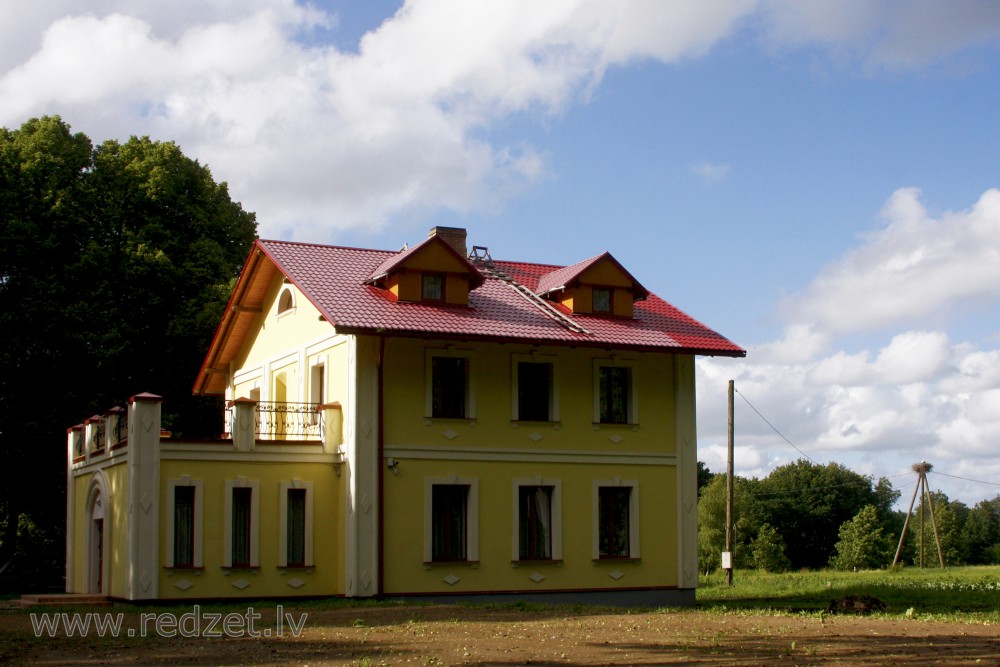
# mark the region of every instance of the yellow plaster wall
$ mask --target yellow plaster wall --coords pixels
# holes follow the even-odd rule
[[[386,446],[409,445],[451,448],[514,448],[531,451],[649,452],[674,454],[676,428],[673,355],[652,353],[615,353],[620,363],[632,363],[639,424],[594,424],[594,359],[611,359],[611,353],[601,350],[485,343],[462,344],[389,338],[386,342],[384,371],[385,439]],[[427,349],[444,350],[449,345],[455,354],[470,353],[476,416],[474,424],[469,420],[428,419],[426,413],[425,357]],[[539,361],[555,361],[555,380],[558,392],[560,421],[556,424],[533,422],[512,424],[512,357],[518,354],[531,354],[533,349]],[[458,435],[449,439],[441,434],[451,430]],[[542,435],[540,441],[529,438],[534,433]],[[608,439],[616,435],[620,441],[615,443]]]
[[[249,335],[244,350],[235,364],[236,369],[258,366],[286,352],[294,350],[306,342],[332,333],[332,324],[320,319],[320,312],[291,284],[283,284],[279,276],[272,282],[263,305],[263,312],[259,317],[255,335]],[[294,309],[277,315],[278,298],[281,290],[287,286],[294,294]]]
[[[401,460],[398,474],[385,476],[385,503],[394,510],[385,514],[385,590],[386,594],[475,592],[509,590],[562,590],[588,588],[603,589],[676,586],[678,569],[676,490],[675,468],[671,466],[597,465],[557,463],[500,462]],[[479,562],[475,565],[460,563],[423,563],[424,479],[446,474],[479,479]],[[538,477],[562,481],[563,562],[512,563],[513,539],[513,480]],[[640,560],[592,560],[593,520],[592,513],[593,481],[617,478],[639,481]],[[450,585],[443,580],[452,574],[461,580]],[[539,572],[545,579],[535,582],[530,577]],[[624,575],[615,579],[612,572]]]
[[[105,524],[110,530],[110,541],[104,545],[104,559],[108,561],[110,569],[108,578],[104,585],[104,594],[123,598],[127,596],[128,514],[128,474],[127,461],[103,468],[108,481],[110,498],[104,498],[105,510]],[[91,484],[96,473],[90,472],[73,478],[74,509],[73,562],[73,592],[86,592],[89,580],[89,562],[88,537],[90,529],[87,503]]]
[[[455,274],[449,274],[446,276],[445,289],[445,299],[447,303],[461,305],[467,305],[469,301],[469,288],[468,278],[463,275]]]
[[[632,288],[632,282],[614,263],[609,260],[605,259],[591,266],[579,275],[579,282],[586,283],[613,287]]]
[[[331,464],[319,463],[224,461],[184,461],[162,460],[161,464],[160,537],[160,558],[164,560],[168,543],[167,514],[169,510],[168,481],[187,475],[193,480],[201,480],[203,491],[203,570],[173,569],[160,573],[160,598],[189,599],[211,597],[286,597],[342,594],[343,567],[340,554],[343,529],[340,507],[341,481]],[[222,567],[224,555],[225,482],[242,476],[260,483],[259,551],[260,567],[256,569],[226,569]],[[315,566],[307,569],[279,568],[279,514],[280,482],[293,479],[313,482],[313,555]],[[181,579],[193,583],[192,587],[183,591],[174,586]],[[242,590],[235,588],[232,583],[240,579],[250,582],[250,586]],[[287,583],[297,577],[306,583],[294,589]]]
[[[424,247],[416,254],[407,258],[404,264],[407,269],[434,272],[454,272],[463,273],[469,270],[468,266],[445,247],[438,244],[432,243]]]
[[[74,524],[73,547],[74,558],[73,565],[73,592],[82,593],[86,592],[88,579],[87,560],[87,532],[89,528],[87,524],[87,510],[86,503],[90,483],[93,477],[93,473],[89,473],[74,477],[73,481],[74,505]]]
[[[104,469],[112,491],[114,511],[113,509],[111,544],[110,550],[106,549],[105,558],[111,557],[110,583],[111,587],[108,594],[117,597],[127,597],[128,531],[129,485],[127,464],[123,462]]]

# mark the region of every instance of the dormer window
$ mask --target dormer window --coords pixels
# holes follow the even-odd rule
[[[605,315],[609,315],[613,314],[613,289],[594,287],[592,291],[592,309],[594,314]]]
[[[445,294],[445,276],[440,274],[422,274],[422,300],[440,302],[444,300]]]
[[[469,305],[469,292],[483,285],[485,278],[464,254],[465,231],[457,228],[435,228],[426,241],[386,258],[367,279],[366,283],[385,290],[388,298],[393,301],[412,302],[447,305]],[[442,229],[449,234],[441,234]]]
[[[648,297],[649,293],[608,252],[570,266],[554,270],[540,277],[535,294],[560,304],[574,314],[621,318],[630,318],[634,317],[633,303]]]

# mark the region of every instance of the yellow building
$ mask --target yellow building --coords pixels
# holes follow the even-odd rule
[[[195,394],[224,396],[228,407],[218,440],[182,441],[160,432],[159,397],[145,394],[67,431],[67,592],[98,593],[127,600],[313,596],[472,597],[660,605],[691,603],[697,582],[696,513],[695,355],[744,356],[742,349],[652,294],[607,252],[568,267],[492,260],[483,246],[467,253],[465,229],[435,227],[422,244],[397,252],[261,240],[255,243],[194,385]]]

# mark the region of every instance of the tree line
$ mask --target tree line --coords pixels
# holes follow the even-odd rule
[[[733,552],[734,568],[778,571],[827,568],[851,570],[890,567],[896,554],[907,513],[893,508],[900,495],[887,478],[874,479],[854,472],[837,463],[821,465],[802,459],[774,470],[763,479],[734,477]],[[979,502],[972,508],[939,492],[932,492],[930,507],[923,498],[916,504],[902,543],[900,564],[938,566],[938,553],[931,518],[932,509],[945,565],[1000,564],[1000,496]],[[721,554],[725,549],[727,481],[725,474],[713,474],[699,462],[699,567],[707,574],[720,568]]]
[[[164,396],[164,426],[178,434],[219,433],[222,411],[217,403],[192,397],[191,386],[256,233],[255,216],[230,199],[226,183],[215,183],[208,168],[183,154],[176,144],[139,137],[96,144],[56,116],[29,120],[17,129],[0,128],[0,341],[0,448],[4,458],[0,500],[0,573],[24,586],[57,585],[63,569],[65,508],[66,429],[145,390]]]

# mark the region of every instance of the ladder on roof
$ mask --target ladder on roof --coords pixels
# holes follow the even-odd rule
[[[574,332],[589,335],[590,332],[554,307],[547,301],[495,266],[487,248],[482,246],[473,246],[468,258],[482,273],[488,277],[500,280],[549,317]]]

